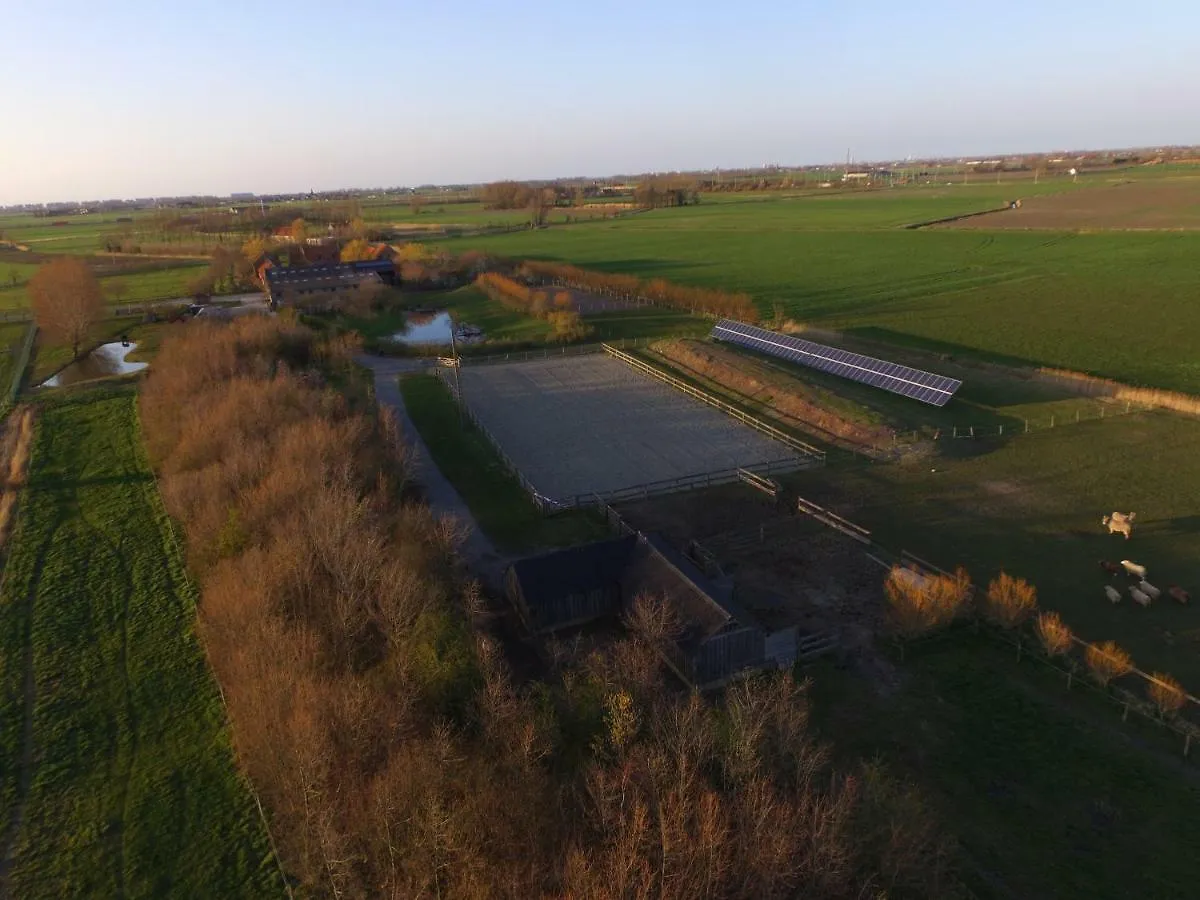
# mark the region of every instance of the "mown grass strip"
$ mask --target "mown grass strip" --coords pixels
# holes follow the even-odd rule
[[[281,896],[284,891],[251,797],[237,774],[220,701],[193,630],[195,598],[154,493],[154,483],[140,443],[132,388],[72,392],[42,403],[29,482],[0,597],[0,681],[5,723],[31,722],[27,747],[20,728],[5,728],[0,744],[4,845],[11,848],[7,895],[20,898],[149,896],[226,897]],[[26,691],[26,647],[32,667],[31,690]]]

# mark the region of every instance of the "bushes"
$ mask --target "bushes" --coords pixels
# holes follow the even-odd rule
[[[1131,656],[1113,641],[1106,641],[1099,644],[1090,644],[1085,649],[1085,661],[1094,680],[1102,686],[1106,686],[1114,679],[1128,673],[1133,668]]]
[[[1037,607],[1036,589],[1023,579],[1015,578],[1002,571],[999,576],[991,581],[984,597],[983,613],[993,623],[1008,630],[1012,630],[1026,620]]]
[[[1158,710],[1160,715],[1164,718],[1178,712],[1186,702],[1186,693],[1180,683],[1173,677],[1164,673],[1155,672],[1148,681],[1146,688],[1148,697]]]
[[[1057,612],[1045,612],[1038,615],[1035,626],[1035,630],[1047,656],[1052,657],[1067,655],[1073,644],[1073,635],[1070,629],[1061,619]]]
[[[648,300],[654,304],[749,322],[758,321],[758,314],[751,297],[745,294],[675,284],[660,278],[644,281],[633,276],[589,271],[571,265],[531,260],[525,260],[518,269],[518,275],[528,279],[566,284],[578,289],[621,298]]]
[[[530,316],[549,321],[554,339],[564,343],[582,340],[591,334],[592,328],[584,323],[578,312],[570,309],[570,295],[561,292],[551,300],[549,292],[531,289],[505,276],[493,273],[479,275],[475,283],[490,299]]]
[[[885,582],[889,616],[894,631],[901,637],[911,638],[920,636],[946,626],[956,618],[968,596],[970,583],[966,572],[961,568],[952,576],[922,574],[912,569],[898,566],[892,568]]]

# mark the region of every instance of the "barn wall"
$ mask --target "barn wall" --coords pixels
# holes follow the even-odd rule
[[[764,660],[765,641],[763,632],[757,628],[745,627],[720,633],[703,642],[692,655],[690,660],[694,683],[701,685],[726,680],[745,668],[761,666]]]
[[[535,627],[540,630],[549,630],[587,623],[606,616],[619,614],[620,596],[619,587],[614,584],[584,592],[578,592],[544,600],[534,605],[532,611]]]

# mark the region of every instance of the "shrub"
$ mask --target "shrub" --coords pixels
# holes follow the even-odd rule
[[[1085,653],[1085,660],[1093,678],[1102,686],[1106,686],[1114,679],[1128,673],[1133,667],[1131,656],[1112,640],[1088,646]]]
[[[1054,612],[1043,612],[1038,615],[1035,627],[1039,639],[1047,655],[1051,657],[1065,655],[1071,648],[1073,641],[1073,635],[1070,628],[1062,621],[1058,613]]]
[[[909,638],[920,636],[947,625],[957,616],[969,593],[969,577],[961,567],[953,576],[925,575],[909,568],[894,566],[885,582],[885,591],[889,605],[889,615],[893,629],[902,637]]]
[[[987,619],[1000,627],[1010,630],[1024,622],[1037,608],[1036,589],[1023,579],[1013,577],[1002,571],[999,576],[991,581],[985,594],[983,612]]]
[[[1159,712],[1160,716],[1165,717],[1179,711],[1186,702],[1186,693],[1180,682],[1171,676],[1164,673],[1154,672],[1147,684],[1147,695]]]

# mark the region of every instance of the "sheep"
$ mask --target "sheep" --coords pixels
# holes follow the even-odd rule
[[[1159,589],[1143,579],[1139,582],[1138,587],[1141,591],[1147,595],[1153,600],[1158,600],[1161,594]]]
[[[1100,568],[1111,576],[1115,576],[1122,573],[1124,570],[1120,564],[1109,561],[1101,560],[1099,563]]]
[[[1140,579],[1144,580],[1147,574],[1147,569],[1143,566],[1128,560],[1122,560],[1121,565],[1129,575],[1138,577]]]
[[[1122,598],[1120,592],[1108,584],[1104,588],[1105,594],[1111,603],[1116,604],[1120,602]]]
[[[1124,514],[1114,511],[1111,515],[1102,517],[1102,525],[1107,526],[1110,534],[1120,533],[1123,534],[1126,540],[1131,539],[1133,523],[1136,513]]]
[[[1149,607],[1151,604],[1151,598],[1136,587],[1134,586],[1129,586],[1129,592],[1131,597],[1135,602],[1144,607]]]
[[[1168,594],[1178,602],[1185,605],[1189,603],[1190,597],[1188,592],[1176,584],[1171,584],[1167,590]]]

